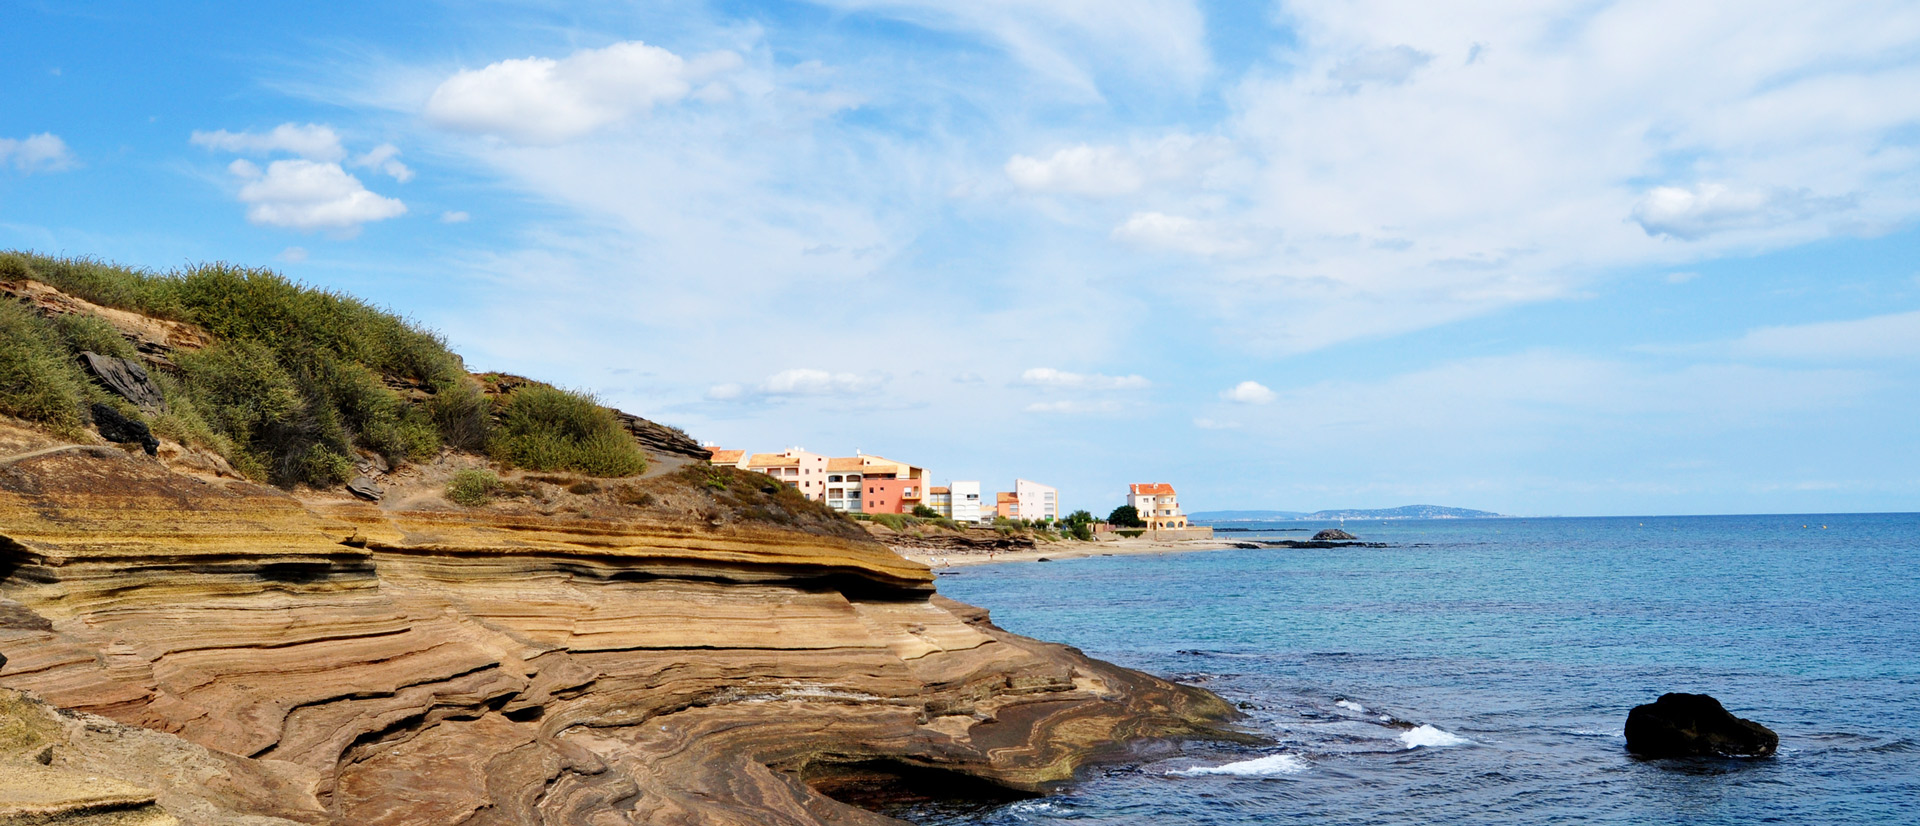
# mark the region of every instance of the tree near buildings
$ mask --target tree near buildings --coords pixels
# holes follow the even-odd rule
[[[1137,509],[1130,505],[1122,505],[1112,511],[1107,520],[1111,524],[1117,527],[1136,528],[1146,527],[1146,523],[1141,517]]]

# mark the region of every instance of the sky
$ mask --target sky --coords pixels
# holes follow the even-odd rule
[[[730,448],[879,454],[1006,491],[1016,476],[1059,486],[1065,509],[1111,510],[1132,482],[1172,482],[1188,510],[1366,508],[1428,503],[1530,515],[1920,511],[1920,3],[1530,0],[1525,2],[1082,0],[819,0],[815,2],[105,3],[0,1],[0,247],[166,270],[214,260],[272,268],[303,282],[360,295],[442,333],[473,369],[518,372],[576,389]]]

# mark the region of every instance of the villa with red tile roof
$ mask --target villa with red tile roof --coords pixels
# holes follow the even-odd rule
[[[1134,507],[1150,530],[1187,527],[1187,519],[1178,504],[1176,492],[1170,484],[1161,483],[1131,484],[1128,497],[1128,504]]]

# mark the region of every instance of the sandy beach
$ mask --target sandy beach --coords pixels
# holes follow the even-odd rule
[[[1047,561],[1103,556],[1139,555],[1221,550],[1235,547],[1234,542],[1216,539],[1168,541],[1151,541],[1143,539],[1121,539],[1121,540],[1089,542],[1066,540],[1015,551],[956,551],[894,546],[895,551],[906,558],[926,564],[935,569],[994,563]]]

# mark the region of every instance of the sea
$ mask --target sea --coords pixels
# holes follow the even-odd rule
[[[1303,550],[1260,548],[952,568],[938,580],[945,595],[989,609],[996,624],[1014,632],[1073,645],[1099,658],[1212,690],[1245,710],[1244,728],[1270,739],[1271,746],[1184,743],[1128,763],[1091,769],[1079,782],[1046,797],[1000,805],[924,804],[891,813],[924,826],[971,824],[1434,824],[1920,824],[1920,514],[1802,515],[1440,520],[1345,522],[1344,529],[1380,546]],[[1666,692],[1706,693],[1781,735],[1778,755],[1767,759],[1641,760],[1625,752],[1622,731],[1629,710]],[[1221,539],[1305,539],[1327,523],[1239,523]]]

